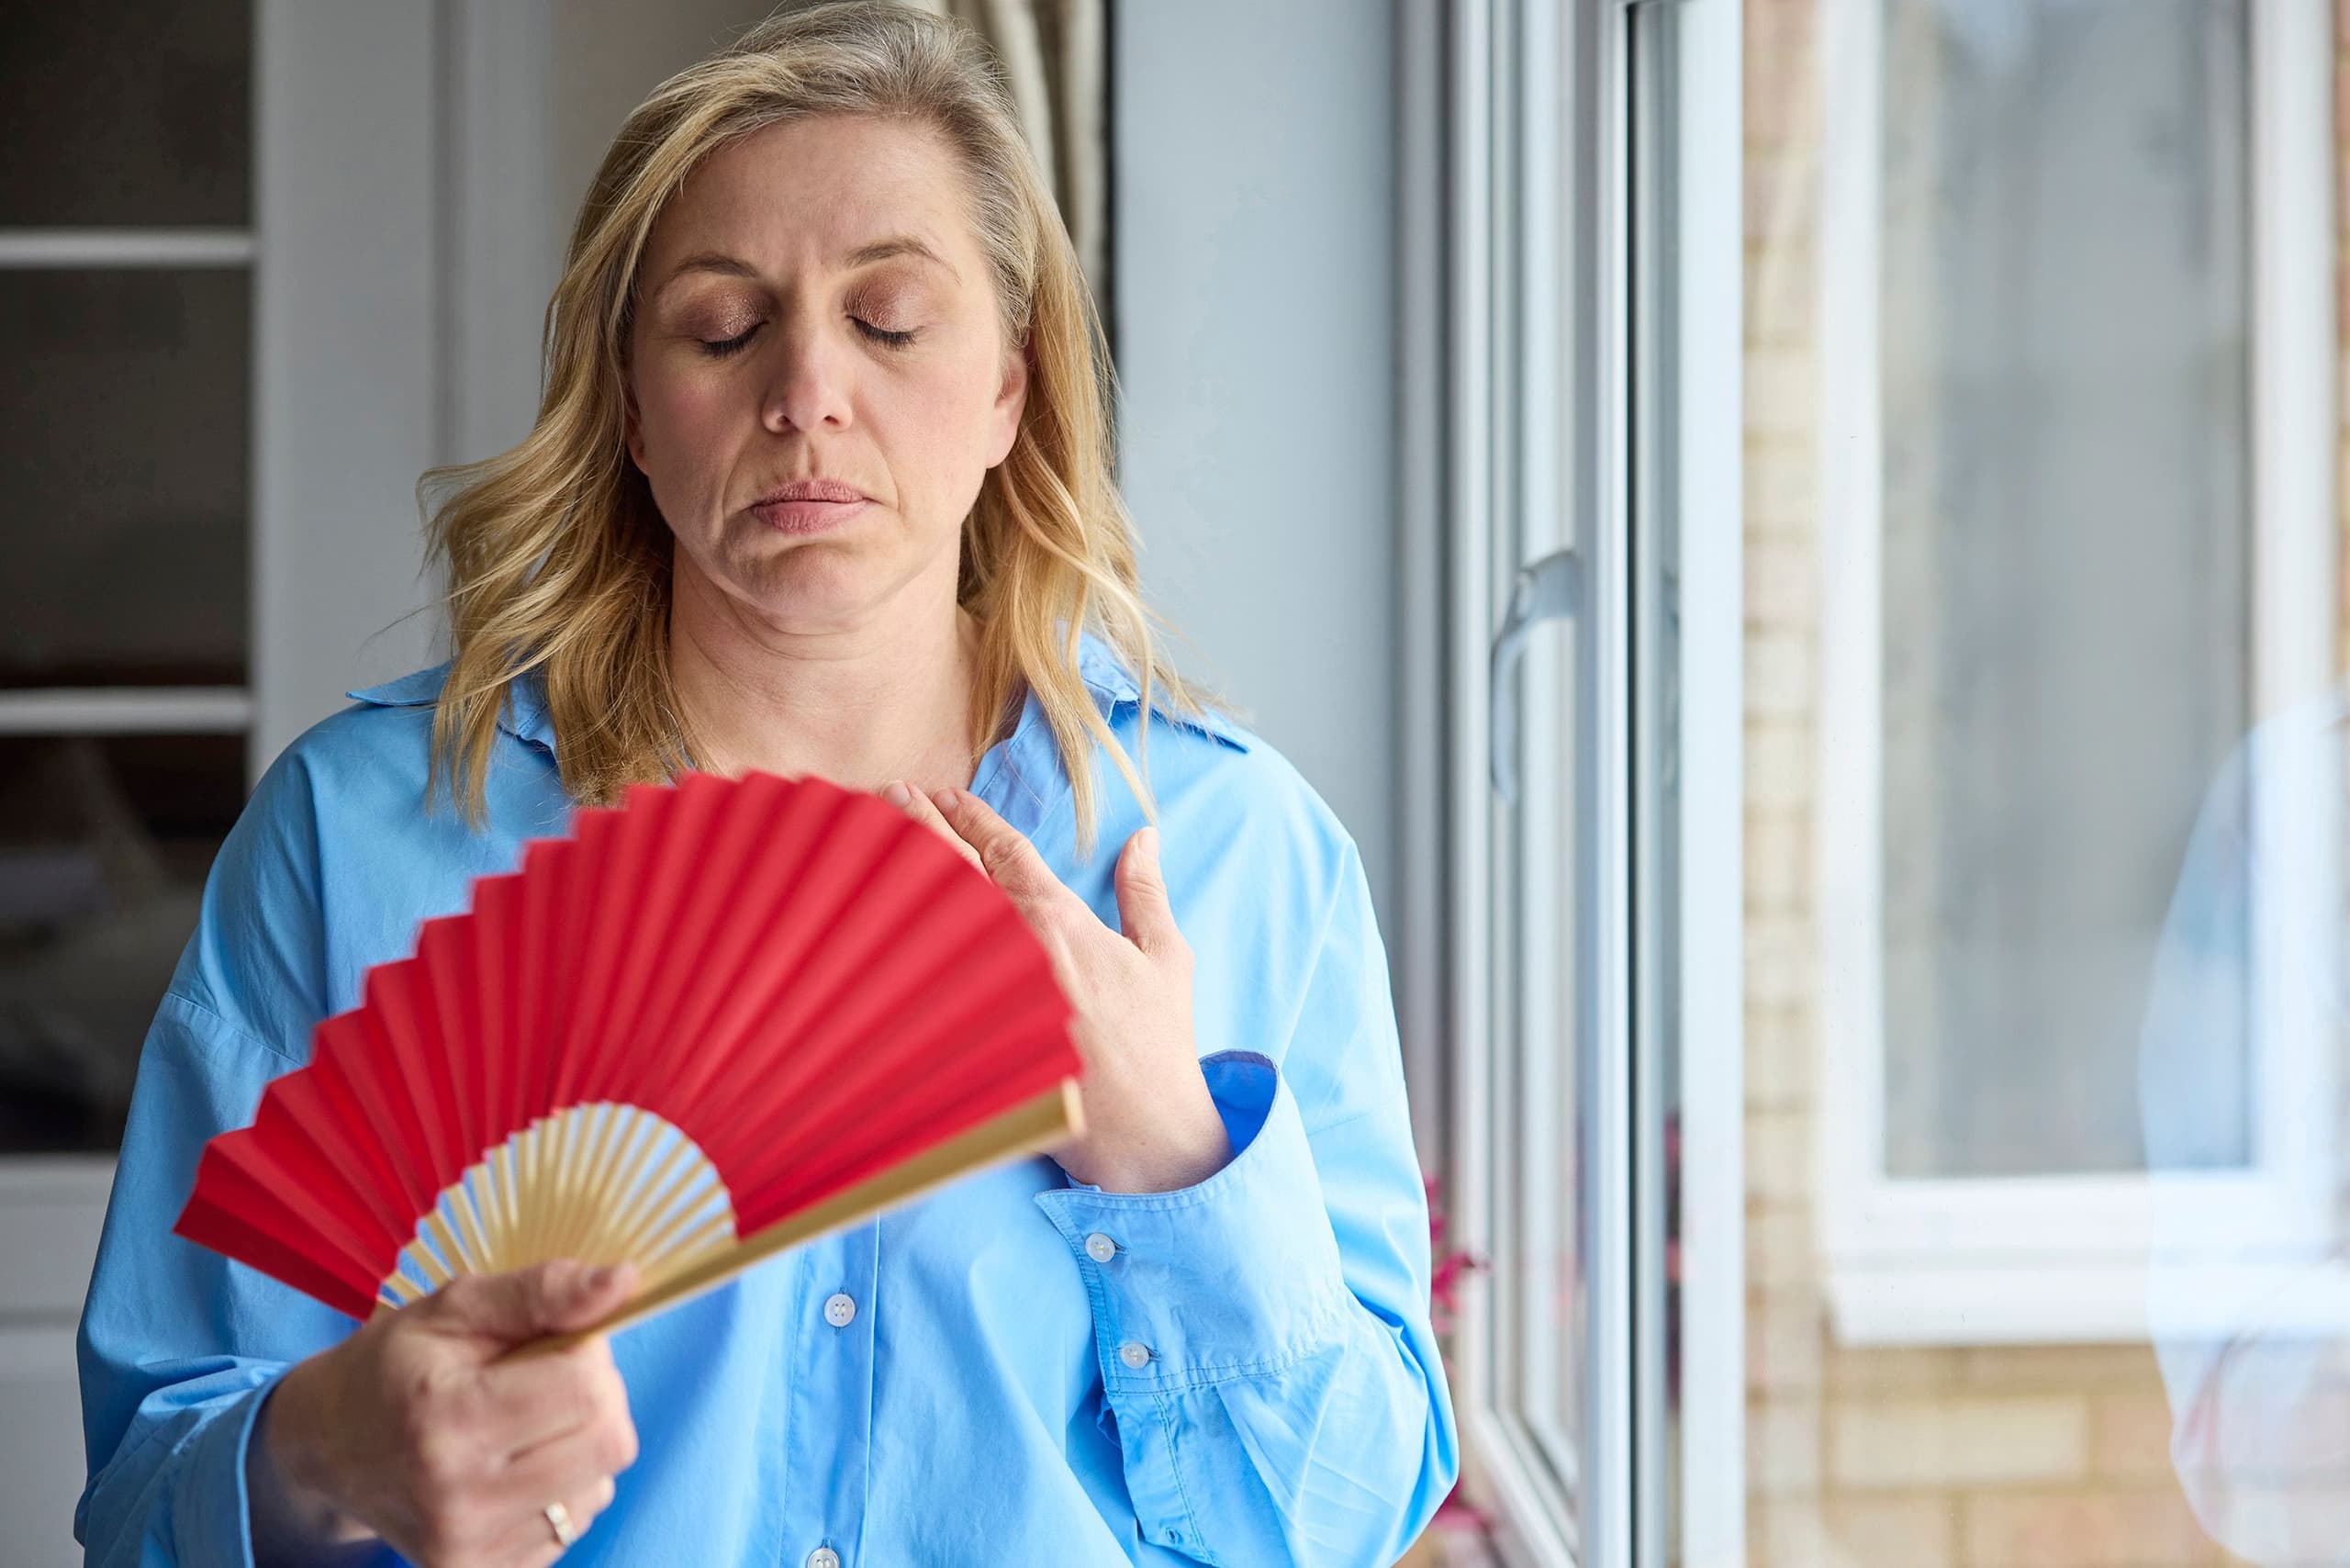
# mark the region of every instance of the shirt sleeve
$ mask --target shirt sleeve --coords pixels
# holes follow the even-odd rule
[[[1237,1152],[1217,1173],[1187,1190],[1119,1194],[1076,1183],[1036,1198],[1071,1249],[1090,1294],[1106,1402],[1116,1425],[1131,1500],[1146,1540],[1208,1563],[1393,1562],[1413,1542],[1450,1487],[1459,1465],[1454,1418],[1429,1319],[1430,1244],[1425,1190],[1412,1143],[1388,972],[1360,861],[1348,843],[1302,1006],[1279,1053],[1222,1050],[1202,1063]],[[1293,1084],[1316,1083],[1310,1126]]]
[[[310,790],[300,758],[285,755],[265,774],[208,873],[197,924],[143,1041],[129,1114],[76,1343],[88,1474],[73,1523],[91,1566],[252,1563],[245,1455],[264,1397],[286,1367],[347,1337],[354,1323],[312,1298],[171,1233],[192,1189],[201,1148],[216,1133],[251,1123],[268,1081],[297,1066],[321,1004]]]
[[[268,1080],[292,1065],[191,999],[173,992],[163,998],[142,1049],[126,1134],[76,1342],[89,1479],[76,1507],[75,1530],[91,1565],[252,1563],[245,1452],[263,1396],[286,1367],[349,1333],[351,1321],[289,1289],[169,1233],[191,1187],[201,1146],[215,1132],[249,1122]]]

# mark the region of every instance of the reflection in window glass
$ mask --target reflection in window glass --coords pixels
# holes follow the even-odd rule
[[[205,877],[245,797],[242,734],[150,736],[0,737],[0,1153],[113,1150],[118,1144],[140,1044],[195,922]]]
[[[244,684],[248,568],[250,278],[242,269],[0,272],[0,343],[6,343],[9,374],[0,380],[0,496],[5,496],[9,568],[0,575],[0,687],[100,684]]]
[[[243,227],[251,218],[252,15],[247,0],[118,0],[105,6],[15,4],[0,8],[0,144],[10,151],[0,162],[0,221],[13,227]]]
[[[2194,0],[2096,0],[2052,6],[1893,0],[1886,9],[1882,262],[1886,1165],[1896,1177],[2119,1171],[2142,1167],[2133,1058],[2154,945],[2198,800],[2250,716],[2249,329],[2245,6]],[[2206,1146],[2248,1157],[2240,1101],[2221,1098]]]

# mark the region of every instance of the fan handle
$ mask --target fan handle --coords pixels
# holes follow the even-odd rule
[[[497,1359],[505,1361],[559,1352],[595,1336],[611,1334],[712,1288],[781,1250],[860,1221],[987,1165],[1043,1150],[1081,1134],[1083,1119],[1076,1080],[1064,1078],[1056,1087],[835,1194],[670,1279],[655,1290],[632,1299],[593,1326],[525,1342]]]

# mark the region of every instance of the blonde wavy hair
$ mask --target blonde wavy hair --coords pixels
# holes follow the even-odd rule
[[[487,774],[508,684],[541,669],[564,789],[579,804],[614,804],[632,783],[672,778],[700,749],[675,699],[669,652],[673,538],[624,442],[624,388],[641,262],[658,214],[712,151],[763,128],[820,115],[880,116],[939,136],[966,172],[974,230],[995,279],[1004,342],[1024,345],[1030,379],[1020,429],[1006,460],[989,472],[964,526],[957,599],[980,629],[970,721],[975,765],[1016,722],[1024,687],[1035,692],[1074,788],[1079,842],[1090,855],[1097,823],[1092,745],[1103,744],[1151,822],[1157,816],[1146,778],[1117,743],[1078,670],[1081,632],[1094,630],[1128,666],[1147,712],[1158,689],[1168,711],[1200,717],[1205,697],[1155,654],[1153,621],[1139,594],[1135,532],[1113,479],[1115,382],[1098,316],[1064,226],[988,46],[961,25],[885,0],[844,0],[770,16],[724,50],[666,80],[621,127],[583,202],[543,325],[542,399],[532,432],[513,449],[478,463],[430,469],[418,485],[432,561],[443,575],[453,660],[435,712],[427,799],[442,779],[471,826],[484,825]]]

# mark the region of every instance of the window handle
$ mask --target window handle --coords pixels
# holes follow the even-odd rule
[[[1581,606],[1583,572],[1578,555],[1571,549],[1557,552],[1522,566],[1515,575],[1506,616],[1492,644],[1489,679],[1491,771],[1494,787],[1505,803],[1516,803],[1518,779],[1517,710],[1511,683],[1523,654],[1525,642],[1537,623],[1572,617]]]

